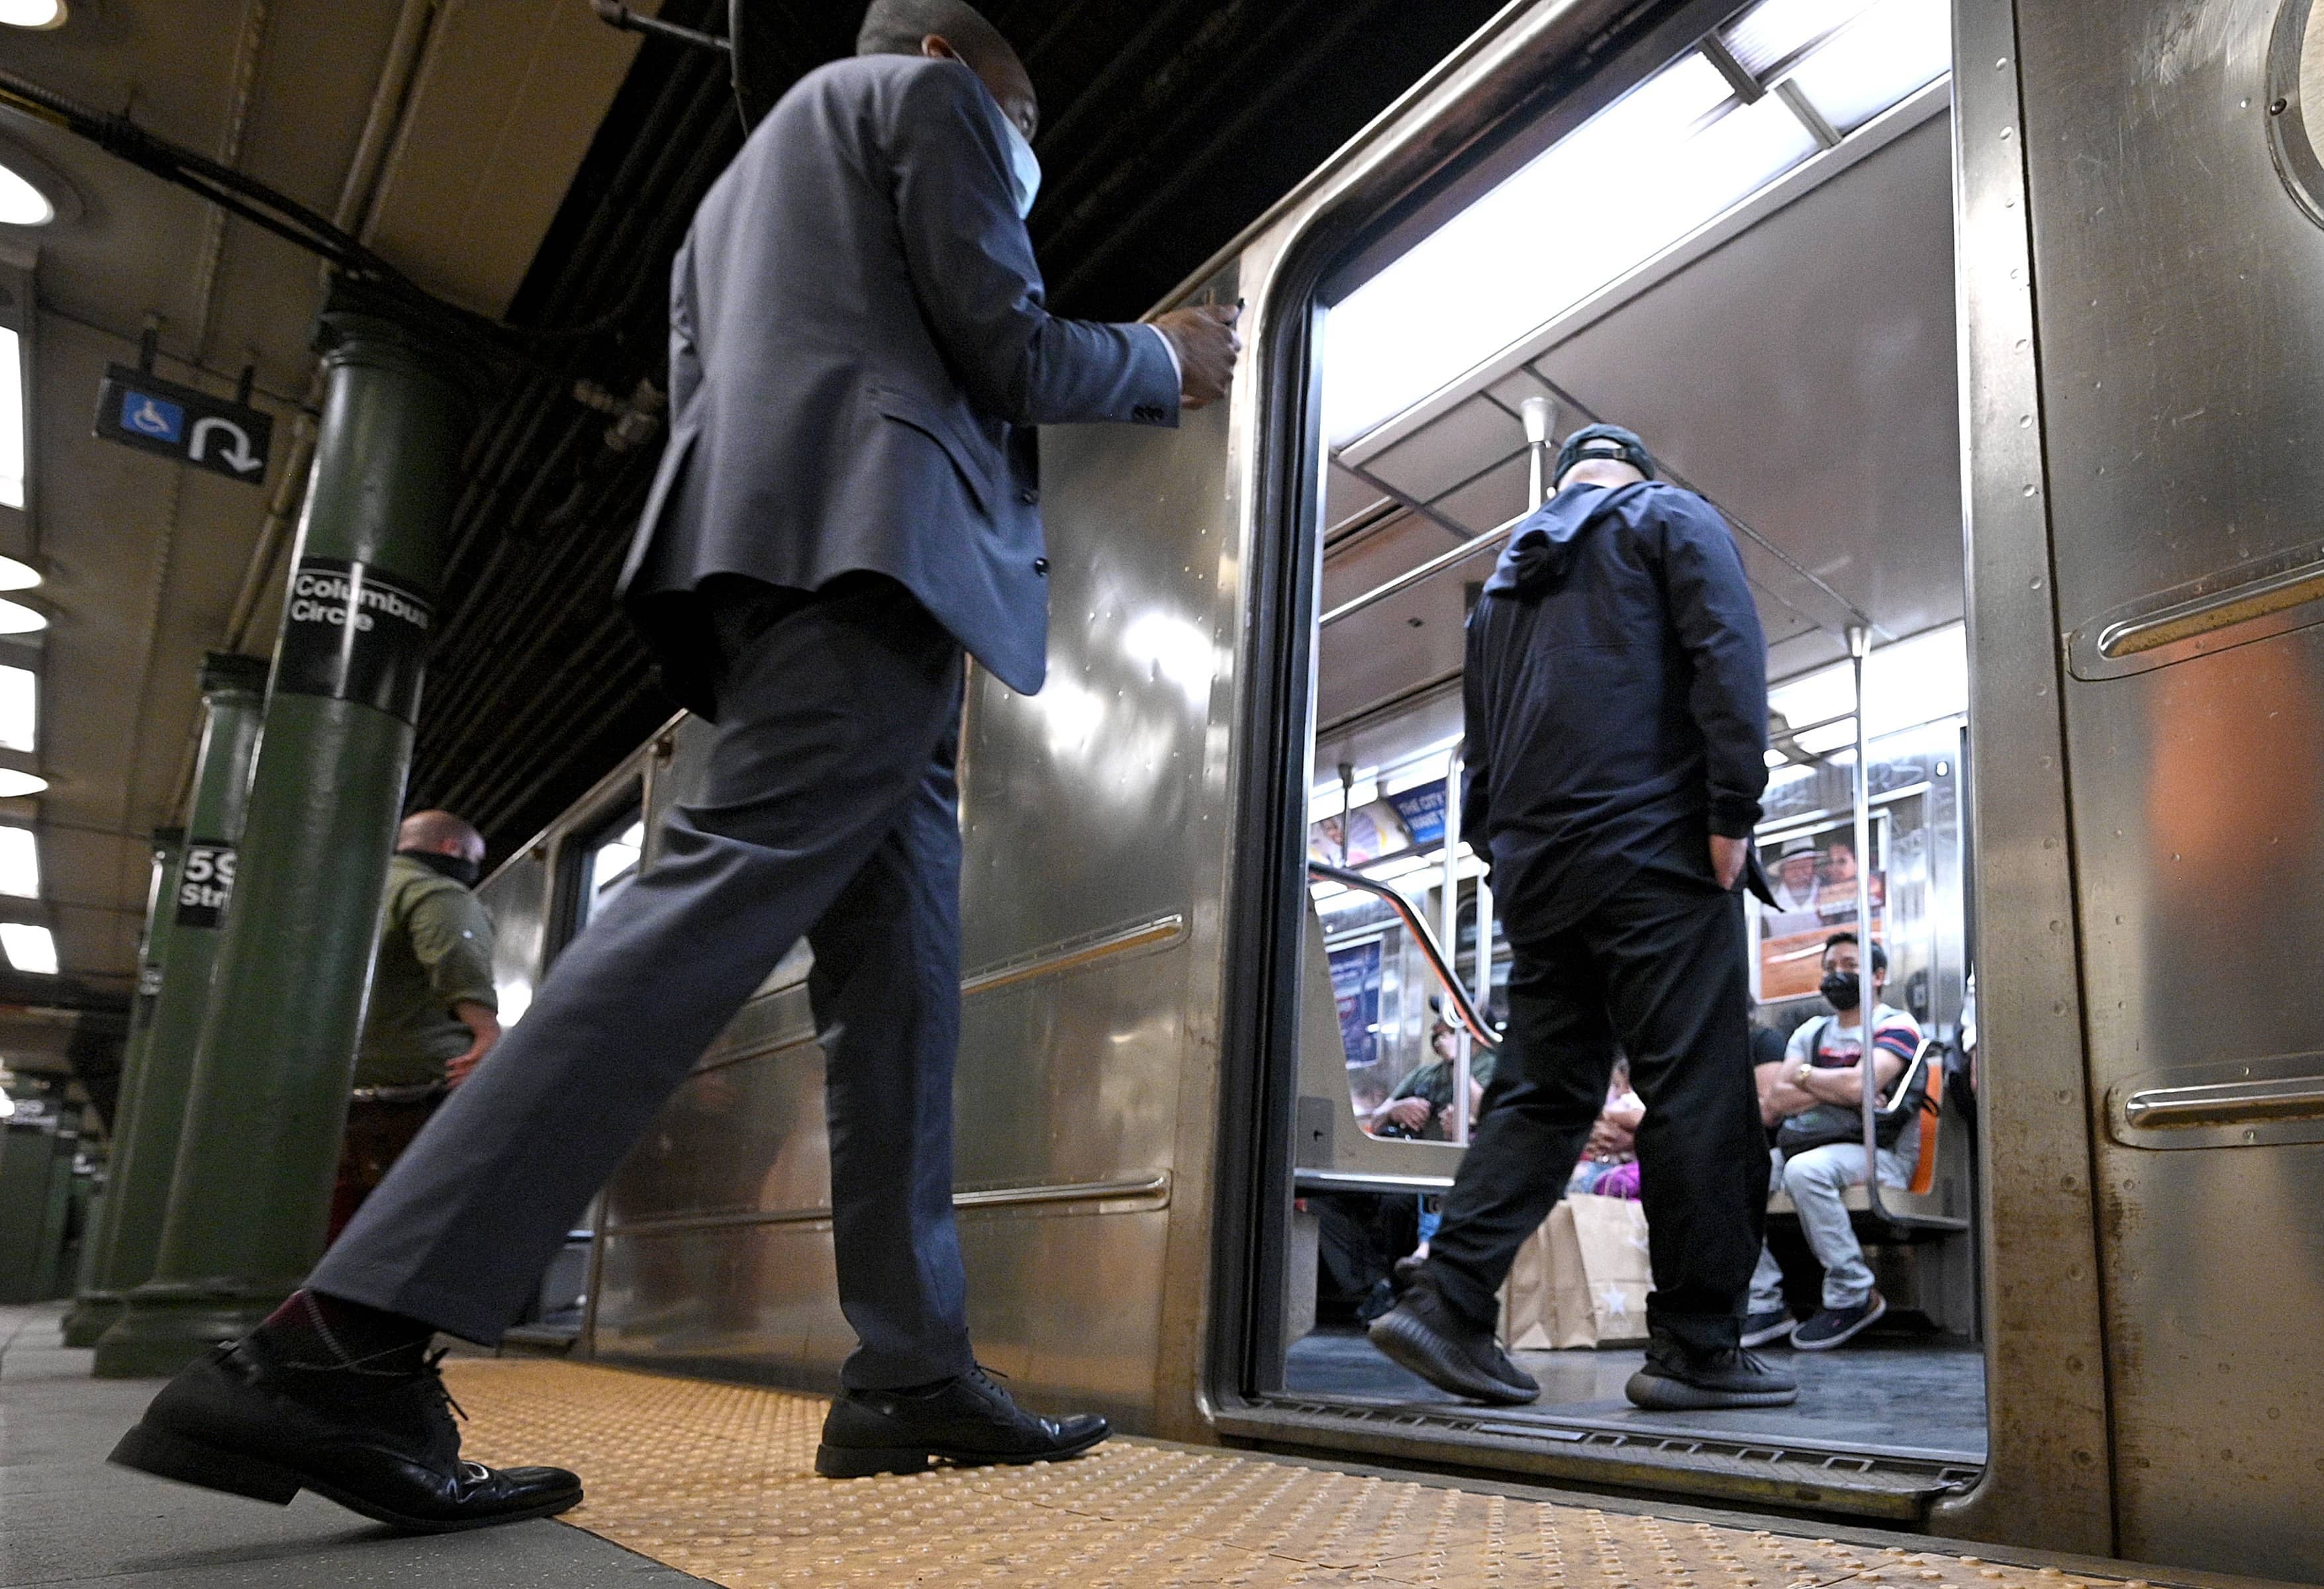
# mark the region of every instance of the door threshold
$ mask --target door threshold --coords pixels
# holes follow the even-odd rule
[[[1934,1453],[1830,1447],[1811,1440],[1751,1438],[1666,1427],[1647,1428],[1591,1418],[1519,1418],[1510,1409],[1382,1402],[1276,1394],[1219,1409],[1213,1419],[1222,1434],[1260,1442],[1377,1454],[1430,1464],[1544,1476],[1596,1486],[1741,1501],[1754,1505],[1919,1524],[1934,1501],[1966,1489],[1980,1476],[1983,1464]]]

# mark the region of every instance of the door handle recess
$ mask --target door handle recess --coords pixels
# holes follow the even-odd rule
[[[2124,1119],[2130,1127],[2143,1130],[2228,1126],[2324,1117],[2324,1075],[2265,1081],[2241,1081],[2221,1084],[2145,1089],[2132,1093],[2124,1102]]]

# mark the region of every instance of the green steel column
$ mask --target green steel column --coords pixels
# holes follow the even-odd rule
[[[211,990],[225,890],[230,884],[260,727],[267,665],[258,659],[212,652],[199,675],[206,719],[196,764],[187,841],[165,874],[161,908],[153,920],[152,951],[160,974],[136,1076],[124,1078],[135,1091],[116,1122],[90,1293],[74,1311],[77,1345],[93,1345],[122,1314],[129,1289],[151,1278],[156,1261],[199,1033]]]
[[[73,1164],[78,1150],[78,1131],[60,1128],[51,1136],[51,1151],[42,1224],[39,1238],[39,1263],[33,1288],[37,1300],[51,1300],[65,1295],[68,1284],[62,1267],[71,1207],[71,1186]]]
[[[161,984],[161,949],[174,923],[174,910],[163,912],[163,901],[174,901],[171,879],[183,847],[182,828],[156,828],[152,840],[149,905],[140,947],[138,978],[133,999],[131,1021],[107,1141],[107,1184],[122,1161],[122,1150],[134,1123],[137,1091],[142,1082],[152,1015]],[[102,1191],[92,1198],[89,1227],[84,1239],[75,1304],[61,1324],[65,1345],[88,1349],[119,1316],[124,1305],[120,1288],[102,1278],[110,1272],[108,1254],[117,1225],[118,1201]]]
[[[244,1335],[302,1280],[322,1247],[395,824],[401,810],[445,534],[457,496],[469,406],[462,367],[427,336],[339,289],[320,320],[327,396],[251,798],[243,860],[224,934],[215,996],[204,1029],[159,1266],[97,1348],[101,1375],[173,1372],[215,1343]]]

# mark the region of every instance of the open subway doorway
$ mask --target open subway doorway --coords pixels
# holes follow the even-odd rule
[[[1717,1467],[1752,1455],[1844,1464],[1867,1493],[1925,1495],[1973,1475],[1985,1460],[1987,1418],[1978,1331],[1964,760],[1968,747],[1950,100],[1950,12],[1943,0],[1759,0],[1629,71],[1586,121],[1510,131],[1460,189],[1421,201],[1325,275],[1320,352],[1324,484],[1297,1055],[1296,1121],[1277,1359],[1261,1367],[1263,1390],[1319,1414],[1462,1438],[1655,1453],[1654,1465]],[[1534,442],[1601,420],[1639,430],[1673,479],[1711,499],[1732,526],[1769,642],[1771,776],[1757,843],[1787,881],[1784,910],[1749,910],[1755,1020],[1784,1042],[1829,1012],[1815,993],[1825,938],[1858,927],[1855,877],[1868,872],[1873,935],[1893,962],[1884,1001],[1913,1015],[1931,1097],[1904,1185],[1849,1195],[1853,1224],[1891,1314],[1841,1351],[1794,1354],[1803,1393],[1794,1408],[1711,1414],[1644,1413],[1622,1400],[1643,1320],[1593,1319],[1601,1345],[1520,1351],[1545,1393],[1532,1407],[1488,1409],[1450,1400],[1373,1353],[1360,1330],[1395,1289],[1394,1264],[1423,1237],[1484,1099],[1509,963],[1480,862],[1457,843],[1463,622],[1512,525],[1536,502],[1546,459]],[[1768,1223],[1795,1315],[1814,1310],[1821,1271],[1780,1190]],[[1845,636],[1860,624],[1872,637],[1863,690],[1869,845],[1854,838],[1858,696]]]

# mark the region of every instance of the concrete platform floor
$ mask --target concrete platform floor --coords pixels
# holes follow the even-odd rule
[[[0,1307],[0,1585],[129,1589],[673,1589],[702,1581],[578,1528],[543,1520],[454,1537],[394,1534],[309,1493],[280,1509],[163,1482],[104,1464],[104,1455],[152,1396],[157,1382],[92,1380],[89,1352],[63,1350],[57,1340],[62,1307]]]

